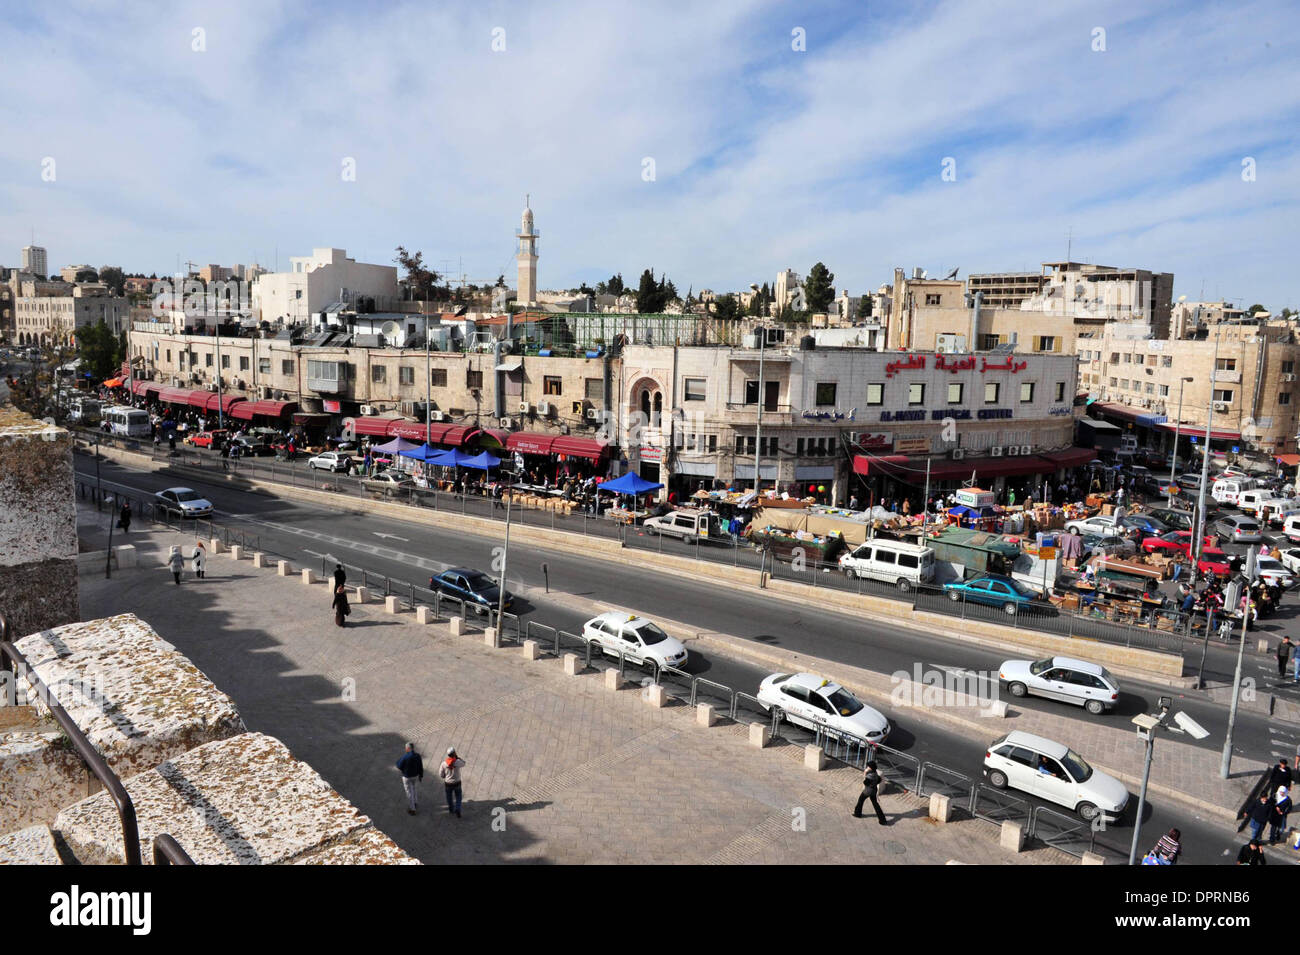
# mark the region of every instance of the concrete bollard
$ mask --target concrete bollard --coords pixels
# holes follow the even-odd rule
[[[1259,639],[1257,642],[1257,648],[1259,653],[1269,653],[1269,642],[1265,639]]]
[[[356,589],[354,602],[358,604],[362,604],[366,603],[369,597],[369,592],[367,588],[363,586],[358,586]]]
[[[817,772],[824,770],[826,759],[825,754],[821,747],[813,744],[808,744],[804,746],[804,758],[803,763],[805,768]]]
[[[277,575],[283,577],[291,576],[293,571],[290,562],[286,560],[281,560],[277,562]]]
[[[238,561],[242,559],[243,555],[243,547],[240,545],[231,545],[230,550],[230,555],[233,560]]]
[[[705,727],[710,727],[716,724],[717,718],[714,705],[707,703],[697,703],[696,707],[695,720],[697,725]]]
[[[306,585],[314,585],[317,581],[315,571],[310,568],[304,568],[301,572],[302,583]]]
[[[267,566],[267,557],[261,552],[254,552],[252,556],[252,563],[255,568],[263,568]]]
[[[400,599],[397,595],[389,595],[384,598],[385,610],[388,614],[397,614],[401,612]]]
[[[1004,700],[994,700],[985,704],[979,711],[980,717],[995,718],[1005,718],[1008,714],[1008,703]]]
[[[566,653],[563,657],[563,668],[566,675],[575,676],[582,672],[583,666],[582,660],[576,654],[570,653]]]
[[[1098,854],[1089,851],[1085,851],[1081,859],[1081,865],[1104,865],[1105,861],[1104,857]]]
[[[664,708],[667,704],[667,695],[666,688],[659,684],[653,684],[643,687],[642,696],[643,701],[655,708]]]
[[[522,647],[522,654],[525,660],[538,660],[540,657],[540,646],[538,642],[534,640],[524,640]]]
[[[771,733],[770,728],[767,724],[757,723],[750,723],[748,731],[748,744],[756,748],[764,748],[769,745]]]
[[[951,821],[952,813],[952,804],[949,796],[939,793],[931,793],[929,807],[929,818],[940,823],[947,823]]]
[[[209,542],[209,550],[211,554],[216,555],[224,552],[225,547],[220,538],[212,537]]]
[[[426,625],[434,622],[435,618],[433,609],[425,606],[416,607],[416,620],[418,624]]]
[[[138,566],[138,554],[134,545],[120,545],[113,548],[114,554],[114,560],[118,569],[126,569],[133,568]]]
[[[606,689],[616,691],[622,688],[626,681],[620,673],[614,669],[604,670],[604,685]]]
[[[1015,853],[1023,852],[1026,837],[1023,824],[1008,820],[1002,823],[1000,830],[1000,844],[1003,848]]]
[[[493,648],[499,648],[498,637],[498,632],[497,628],[489,626],[484,628],[483,635],[483,641],[484,645]]]
[[[465,621],[459,617],[452,617],[450,620],[450,635],[456,637],[463,636],[465,632]]]

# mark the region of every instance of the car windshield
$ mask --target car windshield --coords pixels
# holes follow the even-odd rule
[[[1010,579],[1005,582],[1010,585],[1018,594],[1024,597],[1034,597],[1036,592],[1020,582],[1013,579]]]
[[[1172,531],[1161,536],[1161,539],[1168,542],[1179,543],[1184,539],[1184,532],[1178,531]]]
[[[1093,771],[1090,765],[1080,756],[1072,750],[1068,750],[1062,761],[1067,770],[1076,782],[1083,782],[1090,778]]]
[[[839,715],[844,716],[851,716],[863,709],[863,704],[856,699],[853,695],[843,688],[839,688],[826,697]]]
[[[464,576],[471,590],[480,591],[491,587],[496,584],[492,579],[481,573],[471,573]]]
[[[652,645],[660,643],[667,639],[667,634],[655,624],[651,623],[647,623],[638,628],[637,632],[645,645]]]
[[[200,496],[195,491],[189,490],[187,491],[179,491],[176,495],[178,501],[192,501],[201,500]]]
[[[1047,658],[1034,662],[1030,667],[1030,672],[1035,675],[1039,675],[1053,666],[1053,658]]]

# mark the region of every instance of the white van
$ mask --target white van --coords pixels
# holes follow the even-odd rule
[[[1218,478],[1211,487],[1211,497],[1220,504],[1237,505],[1242,493],[1258,486],[1255,480],[1244,477],[1231,476]]]
[[[647,534],[677,537],[686,540],[694,538],[715,539],[722,537],[718,515],[714,511],[700,510],[679,510],[660,516],[648,518],[643,522],[643,528]]]
[[[934,549],[920,545],[885,539],[871,539],[840,557],[839,564],[841,570],[848,575],[877,580],[894,585],[905,592],[922,583],[930,583],[935,577],[935,554]]]
[[[1288,515],[1283,525],[1283,533],[1289,540],[1295,543],[1300,543],[1300,513]]]

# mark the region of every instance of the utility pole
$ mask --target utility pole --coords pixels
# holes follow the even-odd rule
[[[1193,576],[1198,571],[1203,548],[1203,542],[1205,519],[1205,502],[1208,486],[1208,475],[1211,435],[1214,405],[1214,373],[1217,368],[1217,358],[1219,336],[1216,332],[1214,359],[1213,363],[1216,367],[1211,370],[1211,398],[1207,411],[1207,422],[1204,437],[1203,460],[1195,526],[1195,534],[1192,564]],[[1203,674],[1210,636],[1211,618],[1207,612],[1206,629],[1196,686],[1199,690],[1204,688]],[[1229,610],[1225,606],[1224,613]]]
[[[1246,580],[1242,590],[1245,601],[1242,611],[1242,625],[1233,683],[1233,691],[1219,775],[1224,779],[1229,778],[1232,753],[1233,735],[1240,691],[1246,631],[1250,616],[1249,582],[1253,574],[1256,559],[1253,551],[1248,552]],[[1224,607],[1225,615],[1229,608]]]
[[[506,517],[505,540],[502,556],[502,562],[499,580],[499,590],[497,624],[498,642],[503,629],[504,602],[505,598],[508,561],[508,552],[510,533],[510,526],[512,495],[507,497],[506,506],[507,512]]]
[[[760,473],[761,423],[764,399],[764,367],[766,328],[758,327],[758,333],[760,340],[760,361],[758,385],[754,467],[755,471],[755,495],[759,494],[761,488]]]

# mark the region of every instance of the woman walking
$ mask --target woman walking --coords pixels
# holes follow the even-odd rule
[[[179,585],[181,581],[181,574],[183,570],[184,560],[181,554],[179,547],[173,545],[170,549],[168,558],[166,562],[173,575],[175,583]]]
[[[337,626],[342,627],[346,625],[346,616],[350,614],[350,608],[348,604],[345,585],[340,584],[336,586],[334,598],[332,604],[335,614],[335,622]]]
[[[192,558],[194,571],[197,579],[203,579],[205,576],[206,558],[206,552],[202,541],[196,541],[196,548]]]

